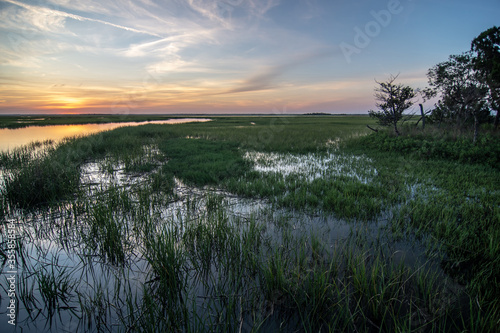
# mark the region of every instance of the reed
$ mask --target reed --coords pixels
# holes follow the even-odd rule
[[[112,187],[103,194],[97,196],[97,202],[87,206],[88,228],[82,235],[88,249],[101,256],[103,260],[108,261],[112,264],[122,264],[126,261],[127,235],[129,234],[128,227],[128,223],[121,213],[126,209],[130,209],[130,199],[123,192],[118,190],[114,187]]]
[[[70,275],[66,268],[61,268],[54,264],[53,264],[47,269],[43,269],[35,274],[38,285],[38,290],[41,296],[49,317],[52,317],[56,312],[62,308],[66,309],[71,308],[69,304],[72,298],[74,290],[77,284],[70,277]]]
[[[5,217],[22,216],[23,229],[19,231],[18,250],[30,243],[38,244],[18,262],[25,268],[40,269],[30,258],[48,258],[49,264],[53,246],[78,255],[70,268],[58,268],[54,261],[21,285],[22,300],[34,317],[41,304],[62,309],[78,297],[79,301],[73,315],[88,331],[281,331],[420,332],[488,331],[495,328],[498,320],[499,231],[498,219],[499,185],[498,171],[487,163],[430,155],[425,158],[411,152],[382,151],[360,137],[367,118],[311,117],[218,118],[209,123],[180,125],[175,127],[151,125],[112,131],[83,138],[72,138],[39,155],[5,156],[3,197]],[[100,171],[114,181],[99,186],[83,184],[80,174],[88,162],[98,163]],[[415,263],[399,258],[393,247],[412,242],[424,249]],[[349,232],[333,237],[337,224],[308,223],[305,216],[332,216]],[[251,213],[237,211],[243,196],[262,206]],[[179,183],[189,184],[191,193],[182,193]],[[0,250],[7,254],[7,239],[2,237]],[[451,278],[461,281],[466,287],[458,288]],[[76,283],[73,275],[78,273],[84,283]]]
[[[78,168],[70,164],[66,164],[57,159],[46,158],[31,161],[21,167],[19,171],[10,173],[4,175],[4,186],[2,190],[2,194],[9,202],[15,206],[23,208],[29,208],[51,203],[61,200],[70,198],[78,186],[79,180],[79,172]]]
[[[186,300],[185,299],[187,285],[185,267],[185,256],[182,250],[180,231],[176,226],[165,226],[156,234],[150,234],[145,241],[145,245],[144,253],[151,270],[146,284],[148,287],[146,295],[150,307],[152,302],[156,303],[161,318],[165,318],[169,325],[176,331],[185,325],[187,318]]]

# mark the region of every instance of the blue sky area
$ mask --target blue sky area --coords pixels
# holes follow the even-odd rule
[[[170,113],[174,114],[205,113],[365,113],[374,107],[373,91],[376,80],[383,81],[391,75],[399,75],[398,81],[419,89],[427,85],[426,70],[449,57],[468,50],[472,39],[485,30],[500,23],[500,1],[415,0],[363,1],[309,0],[140,0],[136,1],[0,0],[0,114],[23,113]]]

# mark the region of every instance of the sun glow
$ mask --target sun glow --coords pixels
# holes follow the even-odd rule
[[[58,108],[63,109],[71,109],[84,107],[86,103],[85,104],[85,99],[81,98],[67,97],[58,97],[54,100],[54,104],[56,104]]]

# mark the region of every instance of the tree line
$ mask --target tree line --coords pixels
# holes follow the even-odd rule
[[[458,55],[450,55],[447,61],[442,62],[429,69],[427,74],[429,87],[421,90],[396,82],[397,76],[392,76],[385,82],[376,82],[375,95],[377,111],[370,110],[368,115],[377,119],[378,125],[391,126],[398,137],[401,133],[398,126],[405,118],[404,112],[414,105],[417,97],[421,97],[425,101],[438,96],[439,100],[431,111],[424,112],[422,104],[420,104],[421,118],[425,125],[425,121],[435,123],[439,128],[443,124],[448,124],[462,130],[473,130],[473,143],[477,141],[480,126],[485,123],[492,123],[496,131],[500,121],[500,28],[495,26],[480,34],[472,40],[470,50]]]

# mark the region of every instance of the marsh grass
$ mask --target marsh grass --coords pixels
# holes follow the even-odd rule
[[[410,155],[418,159],[437,159],[457,161],[461,163],[488,165],[497,169],[500,161],[500,142],[498,134],[493,132],[482,135],[479,140],[475,145],[470,137],[459,135],[449,135],[447,130],[442,130],[436,131],[431,127],[424,131],[418,130],[413,128],[405,133],[402,137],[397,138],[385,132],[382,132],[375,136],[371,136],[367,139],[362,140],[363,145],[374,148],[378,150],[389,151]]]
[[[36,141],[24,146],[18,147],[8,151],[4,151],[0,152],[0,168],[11,169],[17,169],[31,161],[34,157],[43,155],[54,146],[54,141],[49,140],[42,142]]]
[[[375,150],[356,137],[363,132],[367,118],[298,117],[220,118],[205,124],[185,124],[174,127],[147,125],[67,140],[43,155],[26,157],[25,163],[13,155],[6,156],[3,193],[7,215],[23,216],[17,251],[27,278],[20,288],[23,310],[31,313],[34,322],[42,304],[53,307],[55,314],[66,312],[85,331],[162,331],[185,332],[242,331],[323,331],[379,332],[394,331],[426,332],[483,331],[494,328],[498,320],[498,231],[498,172],[487,165],[430,158],[426,159]],[[72,260],[55,265],[56,249],[63,249]],[[406,251],[413,251],[419,260],[408,260],[399,256],[401,242]],[[238,194],[259,203],[246,211]],[[91,181],[80,175],[90,170],[103,182]],[[6,251],[6,233],[2,233],[2,251]],[[182,192],[179,184],[192,187],[190,191]],[[413,248],[406,243],[409,239],[419,244]],[[51,177],[61,175],[61,180],[53,183]],[[426,256],[422,248],[437,253]],[[458,287],[453,278],[466,285]],[[35,192],[44,193],[37,200]]]
[[[38,289],[43,301],[44,306],[48,309],[49,316],[53,315],[55,310],[59,308],[69,309],[71,308],[69,304],[73,295],[74,287],[77,284],[71,280],[70,276],[67,272],[67,268],[60,267],[56,264],[51,264],[50,266],[37,273]]]
[[[421,132],[398,140],[383,134],[360,140],[356,143],[364,146],[363,151],[377,162],[379,175],[383,176],[385,184],[397,192],[404,193],[405,184],[420,182],[417,190],[412,190],[406,195],[409,199],[394,208],[392,224],[395,232],[416,233],[421,236],[431,235],[430,241],[438,244],[446,255],[442,260],[442,265],[447,273],[455,279],[466,286],[470,294],[478,296],[475,306],[491,310],[482,313],[490,314],[484,327],[492,326],[499,311],[499,284],[495,277],[500,273],[497,241],[493,241],[493,237],[498,234],[500,210],[498,203],[500,199],[498,171],[488,152],[496,149],[497,140],[487,136],[483,137],[485,147],[471,147],[467,139],[442,138],[434,140],[432,136]],[[419,150],[428,149],[423,157]],[[397,177],[385,176],[389,171]],[[407,150],[400,148],[406,145],[412,149]],[[474,302],[472,296],[470,300],[472,306]],[[380,151],[379,147],[388,152]]]
[[[188,139],[180,138],[166,141],[160,145],[159,149],[168,157],[168,162],[163,167],[163,172],[173,174],[178,177],[191,184],[198,185],[215,185],[228,178],[242,176],[249,168],[249,164],[243,160],[237,144],[226,142],[217,142],[201,139]]]
[[[2,190],[4,198],[12,204],[22,208],[28,208],[51,203],[68,198],[73,194],[74,190],[78,185],[79,179],[79,171],[78,167],[70,163],[66,163],[58,158],[42,157],[24,163],[20,168],[10,173],[4,174],[4,186]]]
[[[177,228],[163,228],[158,234],[151,235],[147,238],[145,256],[151,268],[149,279],[145,284],[150,288],[145,295],[152,298],[154,303],[160,305],[156,308],[164,322],[169,324],[169,330],[178,331],[187,320],[187,310],[183,295],[185,295],[187,286],[186,275],[183,271],[185,264],[185,257],[180,244],[180,236]]]
[[[245,155],[246,158],[254,162],[254,171],[246,174],[244,180],[231,178],[225,185],[232,191],[240,195],[267,198],[282,206],[302,209],[330,211],[341,217],[368,219],[375,217],[381,212],[384,203],[390,203],[389,196],[386,189],[376,181],[377,171],[370,160],[363,156],[351,156],[334,151],[327,153],[310,153],[306,155],[294,154],[272,154],[252,152]]]

